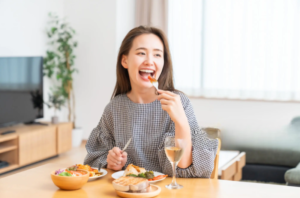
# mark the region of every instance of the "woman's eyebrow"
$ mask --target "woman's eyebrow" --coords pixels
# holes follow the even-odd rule
[[[135,50],[147,50],[147,48],[141,47],[140,47]],[[160,49],[154,49],[154,51],[159,51],[164,52]]]

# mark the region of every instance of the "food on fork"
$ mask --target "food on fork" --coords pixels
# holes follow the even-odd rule
[[[157,82],[157,80],[156,79],[151,77],[152,76],[148,76],[148,80],[149,79],[151,83]]]
[[[125,191],[140,192],[148,192],[150,185],[147,179],[134,177],[126,176],[124,178],[124,176],[117,179],[112,182],[114,188],[119,191]]]

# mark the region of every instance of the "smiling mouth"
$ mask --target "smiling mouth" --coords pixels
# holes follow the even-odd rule
[[[153,79],[155,72],[156,71],[150,70],[139,70],[139,74],[143,77],[148,78],[148,76],[151,76]]]

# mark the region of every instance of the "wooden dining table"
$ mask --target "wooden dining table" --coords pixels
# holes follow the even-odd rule
[[[61,155],[58,159],[50,160],[51,162],[44,165],[29,169],[0,179],[0,198],[85,198],[111,198],[118,197],[112,185],[113,178],[110,176],[116,171],[108,170],[107,168],[108,174],[97,180],[87,182],[81,189],[72,191],[61,190],[53,184],[50,174],[51,172],[60,168],[68,167],[74,164],[82,162],[86,154],[86,150],[77,148]],[[161,192],[156,198],[173,198],[177,197],[190,198],[253,198],[300,198],[300,187],[292,187],[281,185],[277,185],[256,183],[218,180],[199,178],[178,178],[177,182],[185,187],[178,190],[170,190],[164,187],[165,185],[171,183],[171,178],[168,177],[164,180],[154,184],[161,187]]]
[[[59,164],[51,163],[19,173],[0,179],[0,198],[13,198],[17,197],[24,198],[45,198],[47,197],[54,198],[109,198],[118,197],[112,185],[113,180],[111,175],[115,171],[107,170],[108,174],[97,180],[87,182],[81,189],[72,191],[59,190],[53,183],[50,176],[50,172],[61,167]],[[251,183],[247,182],[242,182],[196,178],[178,178],[177,182],[185,187],[178,190],[170,190],[164,187],[171,182],[171,178],[166,178],[166,179],[155,184],[161,187],[161,192],[156,198],[173,198],[178,197],[193,198],[195,197],[212,198],[216,197],[221,198],[259,198],[257,197],[266,198],[270,197],[275,198],[300,198],[300,188],[276,185]]]

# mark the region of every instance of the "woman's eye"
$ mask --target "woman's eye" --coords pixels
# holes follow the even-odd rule
[[[161,57],[161,54],[157,54],[154,56]]]
[[[145,53],[141,52],[139,52],[138,55],[145,55]]]

